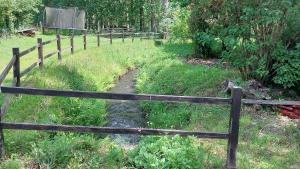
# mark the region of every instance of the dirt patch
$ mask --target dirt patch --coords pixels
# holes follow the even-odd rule
[[[230,67],[228,66],[230,65],[226,62],[221,61],[220,59],[209,59],[193,58],[188,58],[186,61],[187,64],[198,65],[204,65],[210,67],[216,66],[220,66],[226,68]]]
[[[258,132],[259,137],[263,137],[265,135],[273,135],[286,136],[288,137],[292,134],[287,130],[285,129],[290,128],[296,128],[299,121],[300,120],[291,119],[287,117],[276,115],[276,109],[272,111],[273,110],[266,110],[264,111],[263,109],[259,110],[255,110],[252,106],[243,106],[243,111],[242,109],[243,114],[250,114],[252,117],[252,121],[250,125],[245,128],[251,128],[256,126],[259,125],[260,127],[259,134]]]

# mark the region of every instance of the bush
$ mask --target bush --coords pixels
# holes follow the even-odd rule
[[[195,46],[196,53],[201,55],[202,57],[207,58],[215,58],[220,56],[222,51],[223,46],[222,41],[221,39],[214,36],[208,33],[203,32],[199,32],[194,36],[194,40],[196,47]]]
[[[291,88],[296,87],[299,83],[299,70],[300,54],[298,45],[300,42],[299,35],[300,21],[299,0],[290,0],[280,1],[268,0],[260,2],[244,0],[240,1],[238,6],[235,5],[236,1],[230,0],[228,1],[201,1],[191,2],[192,12],[190,22],[190,28],[194,36],[194,41],[196,45],[196,54],[201,55],[205,57],[209,57],[221,55],[223,59],[229,63],[240,71],[244,79],[255,78],[266,84],[274,83],[285,88]]]
[[[158,139],[149,138],[144,140],[137,148],[129,153],[129,163],[130,167],[138,168],[157,169],[169,168],[176,169],[204,169],[204,163],[205,155],[203,147],[194,147],[190,139],[186,139],[176,136],[172,138],[162,137]]]
[[[300,58],[299,60],[300,54],[300,43],[296,46],[296,50],[286,50],[283,45],[278,45],[276,49],[274,50],[273,55],[276,61],[276,62],[273,66],[274,71],[275,69],[276,74],[273,79],[274,83],[275,83],[282,86],[286,88],[296,87],[300,85]]]

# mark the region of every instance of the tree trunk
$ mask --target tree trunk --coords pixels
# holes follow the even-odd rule
[[[151,32],[157,32],[157,26],[156,21],[155,14],[152,14],[151,19]]]
[[[169,0],[162,0],[163,6],[163,11],[164,13],[163,18],[165,18],[165,20],[168,16],[169,2]],[[163,38],[166,39],[167,37],[166,31],[167,33],[168,31],[166,27],[164,27],[163,30],[164,33],[165,31],[164,36]]]
[[[151,14],[151,32],[156,32],[157,30],[156,18],[155,14],[155,10],[154,5],[155,5],[153,1],[154,0],[151,0],[152,9]]]
[[[140,7],[140,31],[142,31],[143,32],[145,28],[145,25],[144,21],[145,23],[144,16],[144,7],[142,7],[144,6]]]
[[[164,17],[167,17],[168,13],[169,4],[169,0],[162,0],[163,6]]]

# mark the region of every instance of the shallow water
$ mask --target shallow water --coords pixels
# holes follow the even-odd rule
[[[145,113],[139,109],[138,105],[138,101],[125,101],[111,100],[107,100],[108,106],[107,110],[108,114],[108,122],[107,127],[114,127],[135,128],[145,127]],[[109,92],[116,93],[135,93],[135,83],[136,75],[138,71],[136,70],[130,70],[127,74],[123,75],[115,85]],[[125,135],[113,134],[109,136],[119,145],[125,148],[129,148],[136,145],[139,140],[139,136],[135,135]]]

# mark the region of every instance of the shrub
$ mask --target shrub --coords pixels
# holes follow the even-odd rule
[[[202,57],[207,58],[214,58],[220,56],[222,51],[223,44],[221,39],[214,36],[208,33],[204,32],[198,32],[194,37],[194,41],[196,46],[195,49],[197,54],[201,54]]]
[[[282,86],[286,88],[296,87],[300,85],[300,58],[299,60],[300,54],[300,43],[296,46],[296,50],[286,50],[283,45],[278,45],[276,49],[274,50],[273,55],[276,61],[276,62],[273,66],[274,71],[275,69],[276,74],[274,78],[273,79],[274,83],[275,83]]]
[[[172,138],[166,137],[162,137],[158,139],[149,138],[144,140],[140,143],[138,147],[129,153],[129,163],[130,167],[140,168],[155,169],[171,168],[174,169],[204,169],[204,161],[205,155],[203,147],[196,147],[192,145],[191,139],[186,139],[178,137],[180,136],[176,136]]]
[[[266,84],[274,83],[285,88],[293,88],[299,84],[299,69],[300,55],[298,46],[296,45],[300,43],[299,36],[300,21],[299,0],[294,0],[276,1],[272,0],[260,1],[253,1],[243,0],[239,2],[239,5],[235,5],[236,2],[232,0],[224,1],[200,1],[191,2],[192,12],[190,19],[190,29],[194,36],[194,41],[196,45],[196,53],[205,57],[217,56],[221,54],[223,59],[230,63],[241,72],[243,79],[255,78]]]

